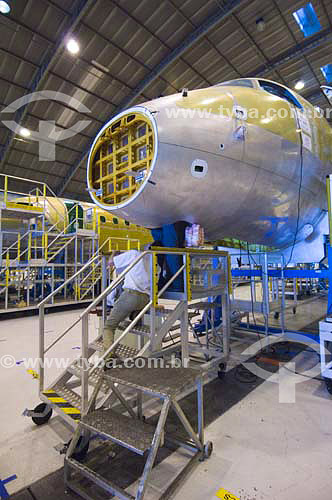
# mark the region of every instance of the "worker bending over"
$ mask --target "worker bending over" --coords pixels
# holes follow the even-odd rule
[[[104,351],[106,352],[114,342],[115,332],[120,323],[133,313],[137,314],[150,302],[150,256],[146,254],[125,276],[123,286],[123,291],[114,304],[109,317],[106,321],[103,332]],[[141,253],[136,250],[131,250],[113,257],[113,263],[118,273],[120,273],[134,262]],[[105,361],[118,357],[111,351],[107,356]],[[161,246],[161,242],[153,242],[147,249],[151,248],[151,246]]]

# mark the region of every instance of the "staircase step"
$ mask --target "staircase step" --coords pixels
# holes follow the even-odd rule
[[[98,368],[90,375],[89,376],[89,385],[93,386],[93,387],[97,385],[100,381],[100,377],[103,376],[104,372],[103,369]],[[68,367],[68,371],[73,375],[80,379],[81,375],[81,372],[79,364],[79,360],[76,360],[75,362]],[[109,393],[111,389],[111,385],[106,381],[104,381],[100,389],[102,393],[107,394]],[[90,364],[90,368],[92,368],[93,364]]]
[[[82,426],[100,434],[108,438],[114,442],[124,447],[141,455],[150,448],[154,436],[155,428],[149,424],[118,413],[110,409],[100,409],[86,415],[81,423]]]
[[[65,458],[65,463],[94,483],[99,485],[105,490],[115,495],[119,498],[126,500],[135,500],[135,497],[127,493],[112,482],[106,479],[96,472],[85,465],[79,462],[72,458]],[[75,482],[70,479],[67,483],[68,487],[83,498],[87,498],[85,493],[83,489]]]
[[[136,357],[139,351],[139,350],[120,343],[117,347],[116,346],[115,352],[120,359],[123,360]],[[104,351],[103,340],[101,339],[97,339],[89,345],[89,348],[99,352],[103,352]]]
[[[194,389],[197,383],[197,379],[201,376],[198,370],[190,368],[178,367],[180,368],[171,367],[163,368],[151,366],[146,366],[142,368],[135,367],[127,368],[123,366],[119,368],[113,368],[105,373],[104,378],[118,384],[134,388],[153,395],[176,397],[184,391],[190,388]]]
[[[79,395],[67,387],[61,384],[62,383],[57,383],[52,389],[61,397],[67,401],[73,406],[80,409],[81,405],[81,399],[80,395]]]

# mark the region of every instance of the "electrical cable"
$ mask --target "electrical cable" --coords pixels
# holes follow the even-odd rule
[[[299,127],[300,133],[300,178],[298,194],[297,207],[297,212],[296,231],[295,231],[293,243],[289,259],[284,267],[284,271],[287,267],[292,259],[295,246],[299,230],[300,219],[301,209],[301,195],[303,180],[303,168],[304,164],[303,151],[304,148],[302,134]],[[250,252],[249,248],[249,244],[247,241],[247,251],[249,266],[251,261],[252,261],[257,268],[262,267],[256,261]],[[250,285],[251,297],[252,314],[255,326],[257,326],[255,317],[254,312],[254,304],[252,292],[252,288]],[[268,271],[267,273],[261,269],[262,274],[268,275]],[[298,128],[300,125],[298,122]],[[260,336],[259,338],[261,343]]]
[[[324,379],[320,377],[313,377],[304,374],[295,370],[292,370],[285,365],[283,365],[282,368],[292,373],[301,376],[305,378],[324,382]],[[277,345],[273,346],[273,350],[277,356],[279,353],[278,354],[277,346],[286,346],[288,350],[286,351],[290,353],[290,349],[289,342],[285,341],[287,342],[279,342]],[[309,348],[299,352],[310,352],[317,355],[320,363],[320,355],[316,350]]]

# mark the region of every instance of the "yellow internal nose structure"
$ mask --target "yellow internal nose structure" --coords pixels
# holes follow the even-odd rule
[[[145,114],[138,112],[131,112],[113,120],[101,131],[90,156],[88,169],[89,177],[89,184],[93,189],[93,193],[96,200],[107,206],[112,207],[129,200],[135,194],[146,178],[150,170],[155,148],[153,130],[151,122]]]

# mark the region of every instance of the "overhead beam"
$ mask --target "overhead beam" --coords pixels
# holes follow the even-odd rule
[[[284,14],[277,3],[276,0],[273,0],[273,3],[279,14],[284,24],[290,35],[293,39],[293,40],[296,45],[297,41],[296,38],[292,30],[287,22]],[[319,87],[320,87],[320,82],[318,77],[312,65],[304,53],[303,58],[304,60],[308,66],[310,71],[311,72]],[[328,103],[328,98],[324,95],[325,98]],[[331,31],[331,27],[330,25],[330,29]]]
[[[221,5],[215,13],[207,18],[202,24],[195,29],[174,49],[158,64],[151,71],[138,85],[128,96],[123,99],[119,106],[119,111],[131,104],[161,73],[165,71],[167,67],[178,59],[189,49],[219,23],[232,14],[235,9],[239,7],[243,0],[230,0],[223,5]]]
[[[217,11],[209,17],[195,29],[174,49],[158,64],[154,67],[142,81],[132,91],[128,96],[123,99],[114,114],[130,105],[146,88],[149,85],[169,67],[173,63],[177,60],[191,47],[204,36],[213,28],[227,17],[232,14],[235,9],[246,0],[229,0],[224,5],[219,7]],[[59,185],[57,193],[60,197],[63,194],[67,186],[81,164],[88,157],[88,151],[86,151],[80,158],[68,173],[63,182]]]
[[[51,69],[62,50],[68,37],[69,38],[89,8],[93,6],[95,2],[94,0],[81,0],[70,16],[66,23],[66,26],[58,41],[53,48],[45,57],[35,76],[27,93],[35,92],[40,89],[46,78],[50,69]],[[1,150],[0,157],[0,168],[1,170],[8,156],[15,136],[15,132],[10,132],[4,145]],[[28,105],[22,107],[15,113],[15,120],[17,124],[21,124],[27,112]]]
[[[306,53],[319,46],[332,40],[332,33],[330,28],[327,28],[309,39],[297,44],[290,49],[284,52],[279,56],[270,60],[258,68],[249,76],[254,77],[264,76],[263,75],[268,72],[273,71],[288,62],[294,59],[298,58],[302,56]]]

